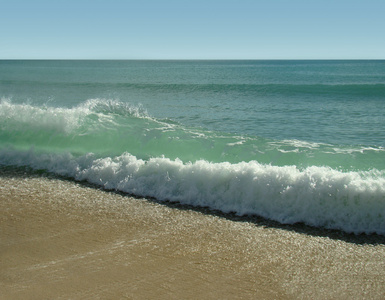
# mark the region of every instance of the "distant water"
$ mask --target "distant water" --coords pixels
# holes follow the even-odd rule
[[[385,234],[385,61],[0,61],[0,164],[6,166],[25,166],[95,183],[107,188],[128,192],[140,196],[146,196],[243,214],[254,214],[285,223],[303,222],[309,225],[343,230],[347,232]]]

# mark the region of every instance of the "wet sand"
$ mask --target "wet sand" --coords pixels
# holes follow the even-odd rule
[[[222,299],[380,299],[385,298],[385,238],[380,236],[354,236],[337,232],[324,231],[303,226],[283,226],[255,219],[236,218],[175,205],[160,204],[148,199],[138,199],[65,180],[34,174],[0,171],[0,299],[9,299]]]

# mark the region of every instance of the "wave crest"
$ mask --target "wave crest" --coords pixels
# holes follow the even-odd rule
[[[98,98],[94,99],[90,99],[83,103],[78,106],[77,109],[85,109],[95,113],[112,114],[123,116],[130,116],[148,118],[149,116],[147,110],[140,104],[136,106],[129,103],[118,101],[120,100],[108,99],[101,99]]]

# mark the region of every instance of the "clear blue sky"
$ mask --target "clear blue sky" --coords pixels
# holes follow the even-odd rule
[[[1,13],[0,22],[0,59],[25,58],[154,59],[332,59],[385,59],[385,0],[195,0],[17,0],[0,0]]]

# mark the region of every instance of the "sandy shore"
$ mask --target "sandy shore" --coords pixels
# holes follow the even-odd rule
[[[380,299],[385,297],[385,238],[376,236],[359,237],[333,232],[329,233],[302,227],[278,226],[264,222],[239,220],[189,209],[160,204],[144,199],[138,199],[105,191],[68,181],[28,174],[24,175],[13,172],[0,171],[0,299],[7,299],[239,299],[312,299],[352,299],[375,298]]]

